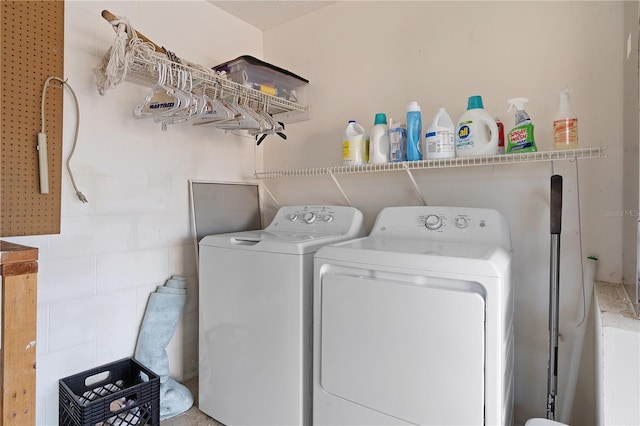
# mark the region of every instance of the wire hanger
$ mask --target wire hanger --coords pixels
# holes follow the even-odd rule
[[[156,68],[158,75],[158,81],[149,91],[142,101],[134,108],[132,115],[136,118],[146,118],[158,116],[166,112],[180,108],[180,101],[173,88],[166,85],[168,69],[168,65],[163,62],[158,62]]]

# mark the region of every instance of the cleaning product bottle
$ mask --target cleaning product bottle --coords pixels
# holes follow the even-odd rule
[[[493,117],[483,109],[483,104],[482,97],[478,95],[469,96],[467,110],[458,120],[456,135],[456,157],[462,157],[479,156],[496,155],[498,144],[498,127]]]
[[[400,122],[396,122],[392,119],[389,119],[389,132],[390,154],[390,162],[401,162],[406,161],[406,129]]]
[[[560,91],[560,97],[559,108],[553,123],[554,131],[554,149],[558,150],[565,149],[578,149],[578,120],[576,116],[572,111],[570,106],[569,97],[571,90],[567,88]]]
[[[426,131],[422,151],[424,159],[430,159],[455,158],[455,127],[450,117],[444,108],[439,108],[430,127]]]
[[[344,134],[342,147],[343,149],[343,165],[347,166],[352,165],[360,165],[365,164],[368,160],[368,140],[364,129],[361,125],[357,124],[355,120],[350,120]]]
[[[377,113],[374,121],[374,125],[370,133],[369,154],[369,164],[380,164],[389,162],[389,137],[386,114],[382,113]]]
[[[498,140],[499,140],[497,154],[501,155],[505,154],[505,144],[504,129],[504,125],[501,121],[500,118],[496,117],[495,119],[498,127],[498,131],[499,135]]]
[[[507,142],[506,153],[536,152],[537,149],[534,138],[534,126],[529,116],[524,109],[524,105],[529,101],[525,98],[513,98],[508,100],[509,107],[509,111],[514,107],[516,108],[515,119],[515,127],[508,133]]]
[[[416,161],[422,159],[421,146],[422,120],[421,119],[421,109],[419,105],[416,101],[411,101],[407,107],[407,161]]]

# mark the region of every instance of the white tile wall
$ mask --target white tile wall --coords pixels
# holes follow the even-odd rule
[[[93,296],[96,292],[96,259],[95,255],[82,256],[64,258],[53,260],[39,260],[38,300],[38,304],[42,306],[68,300],[74,300],[81,299]]]
[[[37,360],[37,425],[55,425],[58,421],[58,379],[132,355],[149,294],[173,274],[188,276],[187,302],[177,330],[168,348],[172,376],[179,380],[197,375],[197,331],[198,311],[196,266],[190,226],[188,179],[231,181],[247,180],[261,166],[262,156],[252,140],[208,128],[193,128],[188,124],[173,125],[164,133],[156,122],[132,119],[130,112],[149,89],[126,82],[100,96],[93,83],[93,71],[114,40],[115,33],[99,13],[104,9],[128,18],[139,31],[188,60],[210,67],[244,54],[262,56],[262,32],[227,15],[203,0],[183,2],[128,1],[65,1],[65,76],[77,95],[80,107],[80,128],[77,146],[71,164],[79,188],[90,202],[82,204],[76,197],[65,168],[63,172],[61,233],[57,235],[8,238],[12,242],[39,247]],[[66,92],[64,100],[63,156],[65,161],[71,150],[76,120],[73,99]]]
[[[136,287],[140,285],[157,284],[161,285],[168,276],[168,250],[165,248],[114,253],[98,256],[96,261],[97,293],[107,293]]]

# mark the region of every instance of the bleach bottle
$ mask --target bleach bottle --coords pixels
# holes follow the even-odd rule
[[[422,160],[421,145],[422,124],[421,115],[421,109],[419,105],[416,101],[413,101],[408,104],[407,109],[407,148],[406,155],[408,161],[415,161]]]
[[[424,159],[432,159],[455,158],[455,126],[444,107],[439,109],[435,116],[431,125],[426,132],[422,150]]]
[[[515,120],[515,127],[508,133],[507,142],[506,153],[536,152],[537,148],[534,139],[534,126],[529,116],[524,109],[524,105],[529,101],[525,98],[514,98],[508,100],[509,108],[509,112],[512,108],[516,107]]]
[[[389,162],[389,152],[390,148],[389,139],[389,130],[387,124],[386,114],[382,113],[377,113],[374,121],[374,125],[370,133],[369,142],[369,164],[381,164]]]
[[[483,102],[481,96],[476,95],[468,98],[468,104],[467,111],[458,119],[456,138],[456,157],[485,156],[496,155],[498,147],[499,135],[498,127],[494,118],[483,109]]]
[[[343,161],[343,166],[358,165],[362,165],[367,163],[368,159],[368,140],[366,136],[365,129],[354,120],[350,120],[344,134],[342,147]]]

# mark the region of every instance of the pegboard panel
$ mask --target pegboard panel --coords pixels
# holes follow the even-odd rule
[[[37,136],[41,129],[41,108],[42,90],[46,79],[50,76],[56,76],[64,79],[64,1],[15,1],[1,0],[0,5],[1,36],[0,69],[0,114],[1,140],[0,163],[0,237],[60,233],[62,145],[63,104],[63,89],[58,82],[52,81],[46,93],[45,116],[45,130],[47,134],[49,173],[49,194],[40,194],[37,142]]]

